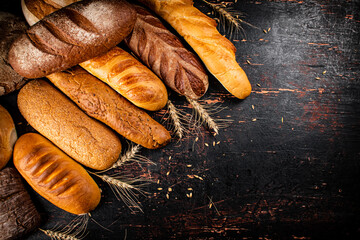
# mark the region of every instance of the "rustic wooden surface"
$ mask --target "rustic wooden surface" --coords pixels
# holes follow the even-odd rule
[[[256,1],[240,0],[233,6],[239,11],[246,13],[245,20],[260,29],[244,26],[245,40],[241,34],[232,39],[237,49],[237,59],[248,75],[253,87],[252,96],[242,101],[231,97],[212,77],[210,89],[203,99],[204,103],[215,103],[227,108],[216,114],[214,118],[234,120],[229,127],[225,128],[216,136],[203,127],[199,133],[190,133],[181,141],[174,141],[161,150],[142,150],[141,154],[154,161],[158,165],[140,167],[136,165],[131,165],[121,170],[134,175],[151,176],[155,182],[144,189],[150,194],[140,197],[144,212],[132,213],[122,202],[118,201],[107,185],[96,179],[103,191],[101,204],[92,213],[92,219],[89,223],[87,239],[334,239],[353,239],[360,234],[360,161],[360,89],[359,85],[360,71],[360,12],[359,1],[313,0],[262,0]],[[43,217],[43,229],[66,224],[75,217],[58,209],[29,189],[36,204]],[[8,109],[15,119],[19,134],[32,130],[21,117],[16,107],[16,93],[0,98],[0,103]],[[182,98],[171,94],[170,98],[177,107],[191,114],[191,109]],[[15,9],[9,2],[2,2],[3,9],[20,14],[19,3]],[[28,239],[49,239],[42,232],[36,231]],[[204,14],[212,11],[197,1],[196,5]],[[152,115],[159,121],[164,111]]]

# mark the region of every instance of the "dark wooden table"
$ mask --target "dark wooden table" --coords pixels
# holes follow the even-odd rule
[[[154,182],[144,189],[150,193],[146,196],[140,196],[143,212],[132,213],[122,202],[117,200],[109,187],[96,178],[102,190],[102,200],[89,222],[87,239],[354,239],[360,235],[360,79],[360,12],[359,1],[313,0],[277,0],[239,1],[234,5],[236,10],[246,14],[244,19],[260,29],[244,25],[245,36],[240,34],[231,38],[237,49],[237,59],[248,75],[253,87],[251,96],[241,101],[230,96],[215,79],[211,78],[209,91],[203,99],[204,103],[221,104],[225,109],[213,117],[217,119],[233,119],[232,123],[215,136],[205,128],[189,134],[179,142],[175,140],[161,150],[142,150],[141,154],[158,164],[141,168],[134,163],[121,170],[134,175],[152,176]],[[43,228],[47,229],[68,223],[74,216],[58,209],[29,189],[36,204],[43,217]],[[10,111],[16,122],[19,135],[32,130],[20,115],[16,106],[16,93],[0,98],[0,103]],[[177,107],[191,114],[191,109],[183,98],[171,94],[170,98]],[[9,3],[2,2],[2,9],[20,14],[20,4],[15,8]],[[43,233],[37,231],[26,239],[49,239]],[[198,1],[195,5],[205,13],[212,11]],[[161,111],[151,115],[159,121],[165,111]]]

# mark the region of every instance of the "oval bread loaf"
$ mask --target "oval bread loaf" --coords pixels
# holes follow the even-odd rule
[[[77,2],[52,13],[34,25],[25,33],[15,40],[9,51],[9,62],[16,72],[25,77],[30,78],[36,78],[43,77],[54,72],[60,71],[76,65],[81,62],[106,52],[124,39],[131,31],[135,22],[136,14],[132,6],[124,0],[91,0],[85,1]]]
[[[110,87],[80,67],[77,66],[67,70],[49,75],[46,77],[65,94],[70,98],[85,112],[90,116],[104,123],[126,138],[146,148],[153,149],[161,147],[167,144],[171,138],[170,133],[160,124],[153,119],[144,111],[140,109],[128,101],[116,92]]]
[[[135,105],[141,108],[151,111],[156,111],[162,108],[166,105],[168,98],[168,94],[165,86],[163,82],[149,69],[137,60],[130,54],[124,50],[118,47],[113,47],[109,52],[81,63],[80,66],[98,78],[106,83],[123,96]]]
[[[96,208],[100,201],[101,196],[99,188],[95,182],[89,175],[84,168],[69,157],[49,141],[40,135],[35,133],[28,133],[21,136],[15,145],[14,152],[14,165],[20,173],[33,189],[46,199],[58,207],[68,212],[79,215],[87,213]]]
[[[44,80],[32,80],[21,89],[18,96],[18,106],[21,113],[31,126],[51,141],[63,151],[75,160],[88,167],[98,170],[103,170],[111,166],[117,159],[121,152],[121,142],[115,133],[110,129],[99,122],[89,117],[64,95]]]
[[[0,105],[0,170],[7,164],[10,159],[12,155],[13,149],[13,147],[17,139],[17,134],[13,120],[11,116],[7,110],[5,108]]]

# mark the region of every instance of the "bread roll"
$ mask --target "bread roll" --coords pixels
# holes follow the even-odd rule
[[[0,171],[0,239],[4,240],[19,239],[25,239],[22,237],[39,227],[41,219],[40,215],[25,188],[20,175],[16,169],[8,167]]]
[[[89,175],[84,168],[69,157],[49,141],[40,135],[35,133],[28,133],[21,136],[15,145],[14,152],[14,165],[20,173],[33,189],[46,199],[58,207],[68,212],[78,215],[88,213],[98,205],[101,197],[100,190],[95,182]]]
[[[151,111],[156,111],[162,108],[166,105],[168,98],[168,94],[165,86],[161,80],[150,70],[137,60],[134,57],[124,50],[118,47],[115,47],[108,52],[100,56],[91,59],[80,64],[80,66],[98,78],[106,83],[123,96],[135,105],[141,108]]]
[[[0,104],[0,170],[6,165],[12,156],[13,148],[14,145],[17,139],[17,134],[13,120],[11,116],[7,110],[3,107]]]
[[[109,168],[117,159],[121,152],[121,145],[120,141],[114,132],[99,122],[91,118],[78,108],[74,103],[44,80],[32,80],[21,89],[18,96],[18,106],[21,113],[31,126],[51,141],[63,151],[75,160],[88,167],[98,170],[103,170]]]
[[[200,60],[193,53],[186,49],[179,39],[173,34],[162,24],[160,20],[145,9],[139,6],[133,5],[137,13],[137,18],[132,33],[124,40],[127,45],[143,63],[155,72],[165,83],[169,87],[180,94],[193,99],[197,99],[203,96],[206,92],[208,88],[208,77]]]
[[[236,50],[232,43],[218,32],[216,28],[216,21],[208,17],[193,6],[193,0],[174,0],[170,1],[158,0],[139,0],[160,16],[172,26],[188,43],[198,55],[208,69],[221,83],[231,94],[238,98],[243,99],[247,97],[251,92],[251,85],[245,73],[239,65],[236,60],[235,54]]]
[[[12,14],[5,12],[0,12],[0,66],[0,96],[5,95],[18,89],[25,84],[26,80],[12,69],[8,62],[8,55],[9,49],[13,41],[22,33],[27,29],[27,25],[25,21],[21,18]]]
[[[30,78],[36,78],[43,77],[54,72],[60,71],[76,65],[81,62],[106,52],[124,39],[131,31],[135,22],[136,14],[132,6],[123,0],[91,0],[85,1],[77,2],[50,14],[34,25],[28,30],[26,34],[22,34],[12,45],[9,51],[9,62],[16,72],[25,77]]]
[[[149,116],[145,111],[141,110],[128,101],[103,82],[93,76],[82,68],[78,66],[62,72],[54,73],[46,77],[70,98],[85,112],[90,116],[106,124],[126,138],[146,148],[153,149],[161,147],[167,144],[171,138],[169,133],[164,127]]]

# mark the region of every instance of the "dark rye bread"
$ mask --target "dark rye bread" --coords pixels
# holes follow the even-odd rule
[[[0,12],[0,74],[0,96],[7,94],[13,91],[18,89],[26,82],[25,79],[14,70],[12,68],[8,62],[8,55],[9,49],[13,41],[21,34],[25,32],[28,27],[25,21],[21,18],[10,13],[4,12]]]
[[[132,6],[124,0],[91,0],[85,1],[77,2],[50,14],[34,25],[24,34],[21,35],[12,45],[9,52],[9,62],[14,69],[21,75],[28,78],[39,78],[55,72],[61,71],[104,53],[122,41],[131,31],[135,22],[136,14]]]
[[[144,111],[140,109],[131,103],[106,84],[101,81],[77,65],[76,67],[60,72],[54,73],[46,77],[65,94],[70,98],[85,112],[90,116],[104,123],[126,138],[146,148],[153,149],[161,147],[167,144],[171,139],[170,134],[164,127],[153,119]]]
[[[164,82],[169,87],[180,94],[193,99],[197,99],[204,95],[208,88],[208,77],[201,62],[196,55],[186,49],[179,39],[164,26],[159,19],[143,8],[139,6],[133,5],[137,12],[137,19],[133,31],[125,40],[128,46],[142,62],[155,72]]]
[[[85,166],[98,170],[103,170],[109,168],[117,159],[121,152],[121,143],[117,135],[110,129],[101,123],[91,118],[82,111],[69,99],[46,81],[36,79],[28,82],[20,91],[18,95],[18,107],[21,113],[28,123],[41,134],[52,142],[58,147],[72,158]]]
[[[40,216],[23,184],[20,174],[13,168],[6,168],[0,171],[0,239],[4,240],[17,239],[23,239],[24,236],[39,227],[41,220]]]

